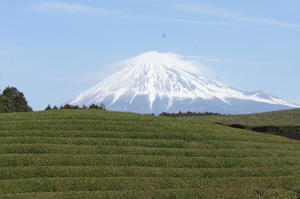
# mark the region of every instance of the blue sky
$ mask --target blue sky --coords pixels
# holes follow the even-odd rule
[[[96,83],[111,72],[110,64],[149,51],[173,52],[191,57],[209,68],[210,76],[235,88],[248,91],[265,90],[290,101],[300,104],[299,80],[300,68],[300,0],[228,0],[224,1],[208,0],[163,0],[140,1],[136,0],[112,0],[108,1],[96,0],[60,0],[54,1],[32,0],[1,0],[0,8],[0,90],[9,85],[17,87],[25,93],[30,104],[36,110],[45,108],[47,104],[58,105],[70,99]]]

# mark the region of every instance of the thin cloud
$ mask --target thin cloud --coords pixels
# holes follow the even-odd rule
[[[138,18],[142,20],[157,21],[164,22],[177,23],[194,24],[212,25],[223,25],[221,26],[235,25],[235,23],[229,22],[216,21],[198,20],[183,19],[175,18],[166,18],[148,17],[140,17]]]
[[[92,13],[109,15],[114,14],[120,14],[120,11],[111,9],[97,8],[98,7],[89,6],[78,4],[69,3],[55,2],[42,2],[30,8],[29,11],[36,12],[55,12],[74,13]]]
[[[78,13],[93,13],[97,14],[108,15],[120,18],[121,19],[141,20],[146,21],[153,21],[171,23],[197,24],[208,25],[220,25],[225,26],[230,25],[234,25],[234,23],[230,22],[217,21],[197,20],[186,19],[176,18],[164,18],[149,16],[143,16],[131,14],[127,12],[123,11],[96,7],[79,4],[70,3],[56,2],[43,2],[38,4],[37,4],[30,8],[29,11],[34,12],[58,12],[75,14]]]
[[[116,62],[102,68],[101,71],[97,71],[81,75],[62,75],[58,74],[53,76],[46,76],[41,80],[48,81],[52,81],[56,82],[59,81],[74,85],[79,85],[87,83],[98,83],[106,78],[112,74],[130,66],[132,62],[136,60],[136,56],[131,58]],[[182,68],[191,72],[198,73],[206,77],[211,77],[212,74],[208,66],[198,61],[196,57],[190,56],[181,55],[174,53],[162,53],[167,55],[167,62],[170,62],[171,66],[174,59],[178,62],[177,65]]]
[[[300,24],[294,23],[290,23],[288,22],[271,19],[263,18],[247,15],[241,13],[228,10],[221,8],[210,6],[197,5],[183,4],[175,4],[170,6],[172,7],[170,8],[180,11],[197,14],[203,14],[216,17],[223,18],[229,20],[251,23],[255,24],[270,25],[279,27],[292,28],[300,28]]]

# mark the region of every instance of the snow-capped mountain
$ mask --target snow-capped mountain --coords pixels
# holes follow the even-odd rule
[[[119,71],[111,75],[95,86],[82,93],[69,103],[78,106],[104,103],[109,110],[124,111],[143,113],[153,113],[186,111],[201,112],[205,111],[231,114],[236,114],[261,112],[300,107],[298,105],[290,103],[282,99],[263,91],[248,93],[233,89],[224,84],[214,80],[209,80],[200,75],[193,63],[185,60],[179,55],[172,53],[161,53],[153,51],[145,53],[133,58],[120,62],[124,67]]]

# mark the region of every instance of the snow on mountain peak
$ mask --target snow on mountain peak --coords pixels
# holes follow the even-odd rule
[[[148,95],[150,106],[150,108],[157,97],[161,98],[165,96],[169,97],[169,104],[171,104],[173,98],[195,98],[200,97],[204,99],[210,99],[217,95],[220,99],[225,100],[226,93],[230,92],[234,93],[236,92],[217,82],[207,82],[203,77],[198,74],[197,66],[192,62],[184,60],[182,56],[172,53],[160,53],[155,51],[151,51],[118,63],[124,66],[119,72],[113,74],[99,84],[81,95],[75,102],[80,101],[83,96],[90,96],[91,94],[100,93],[89,102],[102,100],[109,95],[114,95],[113,99],[111,103],[115,102],[122,96],[129,93],[132,94],[130,102],[138,95]]]
[[[112,107],[116,110],[123,109],[121,110],[140,112],[154,112],[173,111],[174,107],[181,108],[177,104],[183,101],[187,101],[190,105],[200,100],[204,101],[203,105],[208,102],[217,100],[222,104],[228,106],[233,106],[232,101],[234,99],[282,105],[291,107],[295,105],[289,103],[279,98],[260,92],[249,94],[233,89],[224,84],[214,80],[208,80],[201,76],[199,68],[202,66],[184,58],[186,57],[173,53],[163,53],[150,51],[118,63],[124,67],[121,70],[111,75],[95,86],[88,90],[82,93],[71,102],[71,104],[81,105],[85,105],[105,103],[108,107]],[[199,107],[191,111],[199,110]]]
[[[133,66],[142,67],[146,65],[149,67],[162,66],[173,69],[175,68],[180,69],[191,72],[197,73],[201,73],[201,69],[205,67],[204,66],[196,63],[189,60],[186,60],[184,56],[178,54],[172,53],[163,53],[155,51],[149,51],[151,52],[146,52],[141,54],[137,56],[118,63],[118,64],[126,67],[127,66]]]

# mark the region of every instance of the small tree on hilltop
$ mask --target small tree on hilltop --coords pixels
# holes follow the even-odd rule
[[[60,109],[79,109],[81,108],[77,105],[75,105],[65,104],[65,105],[60,107]]]
[[[7,87],[2,93],[0,96],[0,112],[6,112],[4,113],[13,112],[28,112],[32,111],[32,109],[28,104],[26,99],[25,98],[23,93],[17,90],[17,88],[13,87]]]
[[[88,108],[85,104],[84,106],[83,104],[82,109],[87,109]]]
[[[46,108],[45,110],[51,110],[52,109],[50,103]]]
[[[93,104],[89,106],[89,109],[97,109],[99,107],[95,104]]]
[[[106,108],[104,104],[102,103],[101,102],[100,106],[99,106],[95,104],[90,105],[88,108],[91,109],[95,109],[106,110]]]

